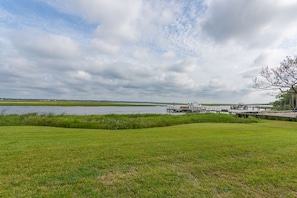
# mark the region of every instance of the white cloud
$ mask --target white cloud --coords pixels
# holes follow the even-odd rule
[[[84,80],[90,80],[91,79],[91,75],[88,73],[84,71],[80,70],[70,75],[73,76],[75,78],[81,79]]]
[[[24,15],[0,7],[0,41],[1,50],[0,55],[0,71],[2,87],[0,91],[8,96],[15,95],[17,89],[31,97],[42,97],[42,95],[56,97],[86,99],[90,98],[119,100],[159,100],[180,101],[187,102],[191,101],[227,103],[234,102],[266,102],[274,100],[272,96],[262,94],[252,89],[252,78],[257,75],[262,66],[277,66],[285,56],[297,54],[297,42],[296,1],[280,0],[273,3],[267,0],[262,1],[226,0],[184,1],[174,0],[166,1],[154,0],[150,1],[136,0],[123,1],[119,0],[37,0],[50,7],[48,16],[54,15],[55,19],[51,18],[47,19],[37,13]]]
[[[136,48],[133,53],[133,57],[140,60],[144,61],[150,58],[151,56],[149,51],[145,48]]]
[[[75,58],[80,54],[79,46],[75,41],[68,37],[63,35],[50,34],[34,29],[26,29],[21,32],[15,32],[12,37],[12,41],[15,47],[22,53],[32,56],[36,57],[51,58],[58,58],[62,59]]]
[[[162,56],[167,59],[175,58],[176,56],[175,52],[171,51],[168,51],[164,53],[163,54]]]
[[[97,39],[95,38],[96,39],[92,39],[91,42],[94,45],[95,49],[96,49],[104,53],[111,54],[115,54],[119,51],[120,47],[118,44],[112,43],[111,42],[107,43],[106,41]]]
[[[140,11],[142,4],[142,0],[127,0],[129,1],[113,0],[106,1],[104,0],[87,0],[89,1],[81,0],[62,0],[53,5],[65,11],[79,16],[91,23],[98,24],[94,34],[96,38],[115,42],[116,41],[120,41],[123,39],[133,40],[137,39],[137,29],[135,25],[137,25],[135,22],[141,13]]]

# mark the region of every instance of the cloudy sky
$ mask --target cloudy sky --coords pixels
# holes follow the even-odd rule
[[[253,78],[257,76],[261,68],[265,66],[276,67],[287,56],[297,55],[297,0],[151,0],[0,0],[0,98],[74,99],[147,101],[219,103],[260,103],[274,101],[274,95],[253,89]]]

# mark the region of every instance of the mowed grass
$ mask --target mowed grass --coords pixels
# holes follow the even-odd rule
[[[245,124],[239,123],[203,123],[173,126],[169,127],[126,130],[71,129],[33,126],[0,126],[0,197],[163,197],[297,197],[297,123],[281,121],[264,121],[260,123]]]

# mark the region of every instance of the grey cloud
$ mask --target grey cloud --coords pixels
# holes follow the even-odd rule
[[[173,64],[166,66],[166,71],[170,72],[174,72],[181,73],[190,72],[194,70],[197,66],[197,62],[195,58],[188,58],[186,59]]]
[[[105,78],[114,79],[126,80],[129,79],[129,78],[131,74],[129,76],[129,74],[125,68],[108,68],[104,69],[102,74]]]
[[[267,61],[267,57],[268,58],[266,54],[261,54],[257,57],[256,57],[253,64],[256,66],[262,65],[263,66],[265,65],[263,64]]]
[[[258,75],[260,70],[259,69],[258,67],[251,67],[251,68],[240,73],[239,74],[242,78],[248,80],[252,80],[256,76]]]
[[[35,64],[31,62],[24,58],[18,57],[0,57],[3,62],[4,63],[0,64],[0,68],[1,74],[4,78],[7,77],[16,78],[13,80],[18,80],[19,77],[20,79],[25,77],[30,78],[35,74],[36,70]]]
[[[246,99],[251,92],[251,90],[246,88],[230,89],[227,87],[223,88],[222,86],[220,87],[210,87],[207,85],[205,85],[195,93],[196,98],[203,100],[205,100],[208,102],[220,101],[222,103],[231,103],[246,102]]]
[[[17,87],[13,92],[19,92],[20,97],[31,97],[28,93],[32,93],[34,97],[47,98],[64,98],[78,99],[85,98],[102,99],[129,100],[133,99],[138,100],[155,100],[160,99],[167,100],[171,100],[175,98],[185,98],[186,101],[192,98],[202,98],[211,97],[224,100],[233,94],[239,97],[245,92],[237,93],[222,84],[218,81],[213,80],[203,85],[198,85],[200,79],[195,79],[189,75],[188,71],[191,71],[192,67],[197,65],[195,59],[188,59],[162,67],[157,70],[152,67],[143,66],[128,62],[103,62],[91,60],[51,60],[37,59],[32,62],[22,58],[17,63],[10,60],[11,65],[14,65],[14,71],[10,73],[19,76],[11,78],[9,87]],[[89,74],[89,78],[77,78],[80,70],[82,75]],[[2,63],[1,67],[2,71],[11,72]],[[1,88],[2,93],[8,93],[8,91]],[[29,59],[33,58],[28,55]],[[11,92],[9,95],[15,94]]]
[[[117,79],[124,80],[128,80],[148,78],[152,75],[152,70],[149,69],[145,67],[135,65],[130,63],[120,62],[116,62],[114,63],[108,64],[103,67],[102,72],[101,74],[106,78]]]
[[[92,78],[88,81],[85,81],[84,84],[85,89],[93,89],[102,90],[107,92],[111,92],[115,95],[120,95],[127,92],[136,94],[140,92],[145,95],[156,96],[165,96],[172,93],[185,93],[190,91],[194,89],[192,84],[195,84],[193,80],[189,80],[187,75],[185,74],[169,73],[165,71],[156,71],[153,69],[142,67],[138,67],[132,64],[126,63],[112,63],[114,64],[109,64],[103,67],[102,72],[98,72],[97,74],[92,74]],[[82,85],[74,84],[75,80],[71,78],[67,78],[66,83],[69,87],[76,87]]]
[[[60,89],[59,84],[51,83],[42,81],[42,79],[34,78],[24,78],[16,77],[18,78],[14,78],[6,79],[6,81],[0,84],[4,85],[0,88],[1,92],[1,93],[5,93],[8,95],[2,95],[2,97],[9,97],[13,96],[19,98],[32,98],[32,96],[40,98],[54,98],[60,95],[61,95],[62,91],[57,91]]]
[[[293,26],[297,15],[296,9],[297,7],[297,3],[290,5],[281,5],[281,1],[276,1],[272,2],[268,0],[259,1],[257,0],[251,0],[247,1],[243,0],[223,0],[221,1],[210,1],[209,8],[203,27],[205,33],[212,36],[217,42],[226,42],[234,40],[237,42],[251,46],[260,46],[271,45],[281,38],[283,31],[287,31],[288,26]]]

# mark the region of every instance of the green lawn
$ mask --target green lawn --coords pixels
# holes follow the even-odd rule
[[[154,128],[127,130],[70,129],[50,127],[30,126],[0,126],[0,197],[163,197],[297,197],[297,122],[265,121],[259,123],[244,124],[240,123],[203,123]]]

